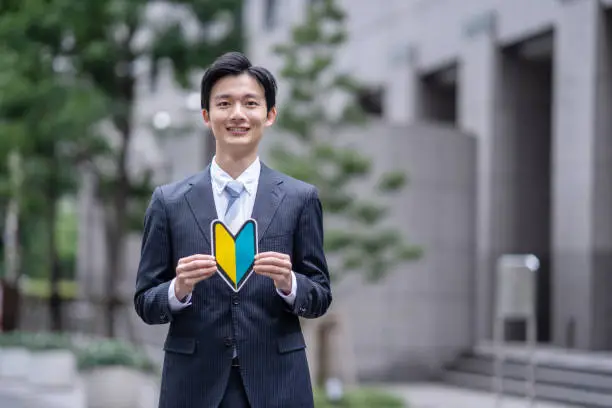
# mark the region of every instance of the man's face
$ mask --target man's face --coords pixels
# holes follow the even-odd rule
[[[267,110],[264,89],[254,77],[246,73],[235,76],[226,76],[216,82],[211,91],[209,111],[203,110],[204,121],[211,129],[217,141],[218,148],[228,153],[248,153],[256,151],[265,127],[272,125],[276,117],[276,108],[271,109],[268,114]]]

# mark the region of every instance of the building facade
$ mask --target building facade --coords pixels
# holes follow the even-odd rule
[[[409,188],[391,201],[391,223],[424,249],[424,259],[400,267],[391,277],[376,285],[366,285],[351,278],[335,287],[334,312],[345,317],[336,337],[339,362],[348,378],[402,380],[434,376],[461,351],[490,340],[493,334],[496,259],[504,253],[534,253],[540,260],[537,308],[539,343],[593,351],[612,349],[612,320],[607,319],[612,303],[608,296],[612,286],[612,175],[612,0],[385,0],[384,4],[363,0],[338,0],[348,14],[349,41],[337,55],[337,69],[352,73],[383,101],[378,119],[364,129],[350,129],[338,136],[370,153],[377,171],[395,168],[406,170],[411,178]],[[137,115],[140,128],[134,155],[157,163],[162,183],[201,170],[212,154],[211,143],[199,118],[197,88],[193,93],[178,91],[167,72],[156,90],[140,85]],[[280,63],[271,46],[287,40],[291,26],[303,17],[308,0],[246,0],[245,20],[249,57],[279,74]],[[91,200],[91,191],[84,191],[80,208],[79,273],[88,293],[98,287],[104,274],[102,212]],[[130,298],[139,257],[139,235],[129,237],[127,267],[130,272],[119,285]],[[132,312],[125,315],[148,342],[161,344],[166,327],[144,327]],[[150,125],[163,132],[184,121],[193,124],[193,130],[179,139],[153,138]],[[508,325],[508,338],[522,340],[526,334],[521,322]],[[285,89],[281,78],[279,106],[281,116]],[[264,140],[271,145],[276,136],[272,131]],[[316,342],[309,342],[311,356],[316,354]]]
[[[531,253],[539,257],[537,300],[538,341],[543,344],[594,351],[612,349],[612,299],[608,295],[612,290],[612,90],[612,0],[389,0],[384,3],[361,0],[345,0],[341,2],[348,14],[349,41],[337,55],[338,69],[348,70],[374,89],[382,89],[383,106],[381,120],[389,126],[409,126],[419,123],[440,123],[475,138],[473,270],[463,276],[471,283],[460,296],[468,312],[459,316],[463,333],[454,345],[473,345],[492,339],[494,318],[496,261],[504,253]],[[277,74],[281,63],[271,50],[273,45],[287,40],[291,26],[302,18],[307,1],[250,0],[245,14],[250,55],[255,63],[267,65]],[[525,330],[519,321],[508,325],[508,339],[524,340]],[[373,148],[379,141],[365,138],[365,149]],[[450,320],[441,318],[437,324],[446,325]],[[449,233],[471,230],[450,228]]]

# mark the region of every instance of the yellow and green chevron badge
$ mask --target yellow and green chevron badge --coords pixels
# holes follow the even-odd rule
[[[212,249],[212,253],[216,259],[218,270],[221,276],[232,289],[236,292],[240,290],[252,273],[255,257],[257,253],[257,225],[255,219],[249,219],[244,223],[235,236],[230,231],[226,225],[220,220],[213,221],[211,225]]]

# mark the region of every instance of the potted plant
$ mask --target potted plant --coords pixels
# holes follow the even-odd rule
[[[0,380],[13,380],[18,381],[27,379],[28,372],[28,368],[30,364],[30,355],[29,351],[25,345],[27,335],[21,332],[13,331],[0,334]]]
[[[27,367],[27,384],[33,392],[28,395],[28,403],[32,406],[60,406],[68,404],[72,407],[85,407],[85,401],[82,383],[78,376],[75,348],[71,339],[67,334],[51,332],[23,333],[23,343],[29,354],[29,363]]]
[[[24,343],[30,352],[30,362],[28,368],[28,382],[33,385],[39,387],[62,387],[67,388],[73,386],[77,373],[77,363],[73,345],[68,335],[60,333],[42,332],[36,332],[27,336]]]
[[[131,408],[146,405],[153,406],[156,400],[157,388],[151,377],[157,370],[156,366],[144,351],[129,343],[118,340],[107,339],[90,342],[82,347],[78,353],[78,366],[84,378],[88,408]],[[143,399],[150,400],[145,403]]]

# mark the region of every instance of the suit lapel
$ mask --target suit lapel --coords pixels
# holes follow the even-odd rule
[[[200,178],[195,180],[190,190],[185,193],[185,197],[196,222],[209,245],[211,243],[210,232],[210,226],[213,220],[217,219],[217,213],[213,195],[210,171],[210,165],[202,174]]]
[[[284,197],[284,193],[281,187],[282,181],[275,172],[262,163],[259,182],[254,205],[252,216],[257,222],[258,229],[259,241],[263,238]]]

